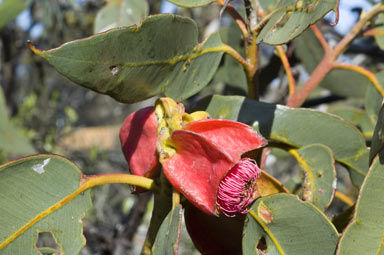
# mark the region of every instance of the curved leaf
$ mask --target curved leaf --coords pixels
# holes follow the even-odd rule
[[[268,21],[260,32],[257,38],[257,43],[262,41],[265,43],[274,45],[286,43],[301,34],[306,28],[315,23],[331,10],[337,11],[338,4],[338,0],[328,0],[324,1],[312,0],[303,0],[299,1],[293,0],[283,0],[278,2],[269,15],[271,15]]]
[[[190,19],[168,14],[163,14],[150,17],[144,20],[140,27],[132,26],[127,28],[115,29],[80,40],[72,41],[52,50],[42,51],[30,46],[35,53],[44,58],[62,74],[81,86],[91,89],[99,93],[110,95],[118,101],[126,103],[131,103],[140,101],[162,93],[178,101],[182,100],[196,93],[206,86],[213,76],[218,66],[223,53],[221,40],[218,33],[212,34],[205,42],[200,45],[197,40],[198,34],[196,24]]]
[[[189,8],[198,7],[202,6],[207,5],[212,2],[214,2],[214,0],[167,0],[167,1],[175,4],[179,6]]]
[[[27,138],[22,135],[21,131],[12,124],[8,119],[6,109],[5,98],[1,86],[0,87],[0,150],[3,150],[7,152],[12,153],[26,155],[34,153],[35,151]]]
[[[20,250],[24,254],[41,254],[36,245],[39,232],[47,232],[52,234],[60,250],[58,253],[71,254],[78,254],[86,242],[82,234],[82,225],[81,220],[86,212],[91,206],[90,193],[86,191],[80,195],[77,193],[82,179],[82,173],[73,163],[61,157],[54,155],[36,155],[9,162],[0,166],[0,254],[5,255],[20,254]]]
[[[303,199],[305,201],[310,201],[320,209],[323,210],[327,208],[331,202],[335,191],[336,177],[335,163],[332,151],[329,147],[321,144],[313,144],[304,146],[297,150],[294,149],[290,150],[291,154],[296,158],[304,172]]]
[[[258,193],[262,196],[266,196],[278,193],[289,193],[289,191],[276,179],[275,178],[264,171],[262,171],[260,177],[257,181]]]
[[[291,255],[310,254],[329,255],[334,254],[336,247],[338,238],[338,234],[335,228],[323,213],[310,203],[300,201],[297,196],[286,194],[277,194],[267,197],[258,199],[252,207],[250,212],[247,217],[248,219],[244,227],[243,248],[244,254],[254,254],[259,242],[262,237],[266,238],[267,254],[276,254],[276,249],[279,254]]]
[[[1,28],[16,17],[18,14],[26,8],[26,5],[24,1],[20,0],[3,0],[0,4],[0,28]]]
[[[154,244],[152,248],[153,255],[157,255],[178,254],[179,239],[180,237],[182,219],[183,211],[180,205],[176,205],[174,209],[170,211],[166,217],[161,225],[156,237]]]
[[[239,96],[214,96],[209,99],[206,109],[213,118],[222,118],[240,121],[253,127],[259,130],[264,137],[297,148],[307,145],[317,143],[323,144],[331,148],[337,161],[342,163],[350,168],[351,177],[355,185],[360,185],[368,169],[368,150],[366,147],[364,138],[358,130],[352,125],[336,116],[314,110],[306,109],[297,109],[250,100]]]
[[[382,195],[384,191],[384,166],[381,159],[378,156],[371,167],[361,188],[354,215],[353,220],[344,232],[339,242],[337,253],[338,255],[345,254],[351,255],[356,254],[383,254],[384,250],[384,238],[383,234],[384,224],[383,220],[384,216],[384,196]]]
[[[243,255],[247,255],[264,254],[268,255],[271,254],[280,254],[270,237],[267,235],[265,233],[261,226],[254,220],[249,215],[247,219],[243,229],[243,234],[242,245]]]
[[[374,87],[366,77],[354,71],[337,69],[333,69],[327,74],[321,82],[320,85],[338,95],[350,97],[362,97],[367,89],[368,85]],[[324,55],[324,51],[321,45],[315,36],[312,30],[308,29],[299,37],[295,41],[295,54],[303,63],[307,71],[311,73],[321,61]],[[343,86],[339,85],[343,83]]]
[[[113,0],[108,2],[106,6],[104,7],[97,13],[94,24],[94,33],[103,32],[113,28],[125,26],[129,26],[135,24],[139,24],[143,18],[144,18],[148,15],[149,9],[148,2],[145,0]]]

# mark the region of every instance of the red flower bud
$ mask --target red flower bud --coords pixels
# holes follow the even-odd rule
[[[154,107],[148,107],[139,110],[129,115],[124,122],[120,130],[120,139],[124,155],[128,163],[132,174],[147,177],[152,177],[158,164],[158,159],[156,150],[157,124],[157,120],[154,111]]]

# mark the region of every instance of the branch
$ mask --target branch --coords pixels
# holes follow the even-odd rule
[[[363,33],[363,36],[373,36],[384,35],[384,30],[375,29],[371,29],[366,31]]]
[[[337,190],[335,190],[335,192],[334,196],[340,200],[342,201],[349,206],[353,206],[355,202],[353,200],[343,193]]]
[[[325,54],[329,54],[331,50],[331,49],[329,45],[326,41],[323,35],[316,25],[313,25],[310,27],[314,33],[315,37],[316,36],[325,52]]]
[[[384,11],[384,6],[380,3],[378,3],[371,9],[363,15],[362,14],[361,18],[354,26],[349,32],[336,46],[333,51],[335,61],[344,51],[345,51],[347,47],[352,41],[352,40],[356,38],[369,21],[375,17],[377,15]]]
[[[242,65],[246,72],[251,72],[253,68],[253,66],[246,61],[237,51],[230,46],[226,44],[222,44],[224,45],[220,46],[220,50],[221,50],[226,53],[232,56],[236,61]]]
[[[248,31],[246,23],[244,20],[236,10],[231,4],[227,4],[226,9],[226,10],[231,16],[235,21],[240,29],[244,38],[244,40],[247,40],[248,36]],[[224,0],[216,0],[216,2],[220,5],[224,7],[225,5],[225,4]]]
[[[82,180],[82,184],[80,188],[83,191],[87,190],[87,189],[106,184],[118,183],[123,184],[127,184],[136,186],[147,189],[148,190],[152,190],[155,188],[155,184],[153,180],[145,177],[130,174],[118,173],[115,173],[111,174],[106,174],[98,175],[84,176]]]
[[[319,64],[312,73],[310,77],[307,81],[298,92],[293,94],[288,100],[286,105],[292,107],[300,107],[309,95],[319,84],[328,73],[335,67],[341,68],[339,64],[334,63],[339,56],[345,51],[347,47],[352,41],[360,33],[367,23],[373,18],[380,13],[384,11],[384,7],[380,2],[371,9],[361,17],[361,18],[348,33],[336,46],[334,49],[329,51],[330,52],[325,51],[325,55]],[[370,79],[375,86],[381,94],[381,88],[378,87],[378,83],[367,70],[363,69],[359,69],[358,73],[359,72],[364,75],[369,79]],[[321,36],[314,31],[321,44],[324,45],[321,41]],[[344,67],[342,68],[347,69],[349,67]]]

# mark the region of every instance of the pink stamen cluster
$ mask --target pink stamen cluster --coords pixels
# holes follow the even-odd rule
[[[234,217],[238,213],[244,214],[250,211],[246,208],[258,197],[257,184],[257,179],[260,177],[261,171],[254,160],[248,158],[244,158],[233,167],[221,181],[219,185],[216,204],[220,211],[224,214],[229,217]]]

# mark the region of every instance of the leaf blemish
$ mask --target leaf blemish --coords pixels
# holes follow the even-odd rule
[[[117,66],[110,66],[109,68],[112,74],[112,75],[116,75],[119,71],[119,67]]]
[[[51,159],[49,158],[46,159],[42,162],[44,163],[33,165],[32,168],[35,172],[39,174],[43,174],[45,171],[44,167],[48,165]]]
[[[273,219],[272,212],[263,202],[260,202],[257,212],[258,214],[261,218],[266,224],[271,223]]]

